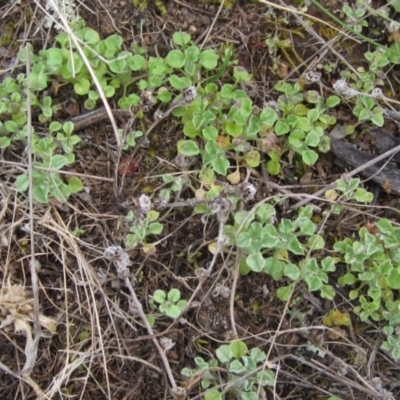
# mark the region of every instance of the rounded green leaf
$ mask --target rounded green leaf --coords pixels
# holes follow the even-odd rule
[[[158,90],[158,92],[157,99],[161,101],[163,103],[168,103],[170,102],[172,98],[172,94],[169,90],[164,87],[163,87]]]
[[[176,45],[181,46],[183,46],[189,43],[191,39],[191,37],[189,34],[182,32],[175,32],[173,35],[173,41]]]
[[[118,74],[123,72],[127,64],[127,62],[125,58],[121,58],[112,61],[109,63],[109,67],[111,71]]]
[[[400,289],[400,272],[399,268],[393,268],[390,272],[387,278],[387,282],[390,288],[395,289]]]
[[[211,164],[215,172],[216,172],[226,177],[227,171],[230,165],[229,161],[225,158],[221,157],[217,157],[212,160]]]
[[[246,263],[251,270],[255,272],[261,272],[266,266],[266,261],[260,252],[255,253],[251,254],[246,258]]]
[[[181,310],[179,306],[175,305],[171,305],[167,308],[165,308],[165,311],[166,315],[170,317],[175,319],[179,317],[181,313]],[[160,309],[161,311],[161,307],[160,305]]]
[[[261,157],[259,152],[255,150],[251,150],[245,154],[244,157],[245,160],[249,166],[255,168],[259,166],[260,164]]]
[[[70,189],[69,191],[69,186],[62,182],[60,184],[53,188],[52,187],[51,193],[55,198],[62,202],[67,200],[71,194]]]
[[[163,225],[160,223],[156,222],[149,225],[148,230],[149,234],[157,235],[162,233],[163,229]]]
[[[329,300],[333,300],[333,299],[336,295],[336,291],[334,290],[332,286],[328,285],[323,285],[320,290],[321,297]]]
[[[305,281],[307,282],[309,290],[311,291],[315,291],[321,288],[322,286],[322,281],[320,277],[319,276],[307,275],[309,276],[305,276]]]
[[[273,279],[277,281],[281,279],[283,275],[285,264],[281,261],[279,260],[275,257],[270,257],[266,259],[266,264],[264,270],[265,272],[273,277]]]
[[[275,376],[275,372],[271,370],[264,370],[266,371],[262,371],[257,374],[257,381],[263,386],[271,386],[271,387],[275,386],[275,382],[276,380]]]
[[[258,132],[260,132],[262,125],[260,120],[257,116],[253,115],[251,115],[249,120],[246,132],[246,137],[248,138],[252,138],[256,136]]]
[[[202,130],[202,136],[207,140],[216,140],[218,136],[218,129],[212,126],[208,126]]]
[[[221,94],[222,98],[226,98],[228,99],[233,98],[234,95],[233,94],[235,88],[233,85],[229,84],[224,84],[221,89]]]
[[[74,90],[77,94],[81,95],[85,95],[88,94],[90,87],[90,83],[87,79],[83,78],[80,78],[74,85]]]
[[[215,69],[218,63],[218,58],[219,58],[216,52],[212,49],[207,49],[202,52],[200,56],[200,62],[203,67],[208,70]]]
[[[178,142],[178,150],[179,154],[190,157],[191,156],[197,155],[201,152],[196,142],[191,140],[182,140]]]
[[[58,170],[62,168],[64,166],[68,164],[68,159],[64,156],[60,155],[56,155],[52,157],[50,164],[50,168],[52,168]]]
[[[28,189],[29,185],[29,178],[27,174],[25,173],[23,174],[18,176],[15,182],[15,184],[16,190],[20,192],[24,192]]]
[[[313,251],[323,249],[325,245],[325,242],[322,236],[320,235],[315,235],[311,234],[310,238],[307,241],[305,245],[308,248],[312,248]]]
[[[372,118],[371,119],[371,120],[376,126],[381,127],[382,127],[384,123],[384,119],[383,115],[378,113],[374,113]]]
[[[233,137],[237,137],[241,135],[243,131],[243,126],[242,126],[231,121],[228,121],[225,125],[226,132],[231,136]]]
[[[315,163],[318,159],[318,155],[315,151],[311,150],[305,150],[300,154],[302,154],[302,158],[305,164],[310,165],[314,165]]]
[[[250,246],[251,244],[251,238],[248,232],[240,232],[236,239],[236,245],[241,248],[246,248]]]
[[[245,356],[245,355],[247,351],[247,346],[244,342],[240,340],[237,340],[230,343],[229,346],[232,352],[233,356],[237,359],[241,358],[241,357]]]
[[[338,96],[334,95],[330,96],[329,96],[326,101],[326,105],[331,108],[336,106],[336,105],[340,104],[340,98]]]
[[[107,98],[109,98],[114,97],[115,93],[115,88],[113,86],[107,85],[104,88],[103,86],[104,93]]]
[[[191,120],[186,122],[183,128],[183,132],[185,136],[189,137],[194,138],[199,135],[200,130],[196,128]]]
[[[287,264],[284,269],[284,275],[288,277],[294,281],[296,281],[299,277],[301,273],[299,268],[296,265],[292,264]]]
[[[250,115],[252,111],[252,102],[250,98],[246,97],[241,100],[240,109],[240,113],[245,116],[250,116]]]
[[[93,45],[98,43],[100,41],[100,37],[99,33],[95,30],[90,28],[85,28],[84,27],[85,31],[83,38],[86,43],[89,44]]]
[[[255,347],[251,349],[250,356],[254,363],[264,362],[266,358],[266,353],[257,347]]]
[[[74,177],[74,176],[69,179],[68,184],[70,190],[72,194],[80,192],[83,188],[83,184],[81,180],[77,177]]]
[[[293,283],[289,285],[281,287],[277,290],[276,294],[279,299],[285,302],[288,300],[293,288]]]
[[[173,88],[177,89],[177,90],[181,91],[191,85],[191,81],[189,78],[185,77],[179,77],[176,75],[171,75],[170,79],[169,77],[169,82]]]
[[[171,50],[168,54],[165,60],[167,64],[173,68],[177,68],[178,69],[182,68],[185,64],[185,57],[183,52],[179,50]]]
[[[286,238],[287,242],[288,240],[287,248],[288,250],[297,255],[302,255],[304,254],[304,250],[303,246],[299,241],[296,236],[287,235],[290,237]]]
[[[143,69],[146,63],[146,62],[145,58],[142,55],[136,54],[132,56],[127,58],[127,66],[133,71],[137,71]]]
[[[266,107],[261,111],[260,118],[261,123],[268,126],[273,126],[277,119],[277,114],[275,110],[274,110],[270,107]]]
[[[262,247],[269,248],[275,248],[280,241],[280,237],[278,235],[276,228],[271,224],[267,224],[262,230],[260,237],[260,241],[262,245]]]
[[[47,204],[48,202],[49,188],[46,186],[38,186],[34,188],[33,187],[32,193],[34,200],[40,203]]]
[[[175,303],[180,300],[181,295],[179,290],[175,288],[174,288],[170,290],[167,297],[168,297],[168,300],[174,303]]]
[[[167,296],[165,291],[161,290],[156,290],[153,295],[153,299],[158,303],[160,303],[160,304],[164,302]]]
[[[221,345],[216,351],[216,355],[218,359],[221,363],[226,363],[230,361],[233,357],[233,356],[232,350],[229,345]]]
[[[192,45],[194,46],[191,46],[185,50],[185,56],[188,61],[193,62],[197,62],[199,58],[200,53],[200,49],[196,46]]]
[[[305,117],[298,117],[296,123],[295,128],[300,129],[305,132],[306,132],[310,131],[311,127],[311,124],[309,119]]]
[[[355,190],[354,196],[355,200],[359,202],[366,203],[371,203],[374,197],[372,193],[367,191],[366,190],[362,188],[359,188]]]
[[[114,53],[118,52],[121,48],[123,41],[122,37],[118,35],[115,34],[108,37],[104,40],[104,43],[107,49]]]
[[[315,147],[319,144],[321,135],[319,131],[320,130],[314,129],[308,133],[306,137],[305,142],[308,146]]]
[[[242,362],[237,359],[234,359],[229,365],[229,372],[240,375],[245,373],[248,372],[247,368],[244,366]]]
[[[298,129],[296,129],[292,131],[289,136],[289,142],[292,147],[296,148],[300,148],[304,147],[304,142],[305,134],[302,130]]]
[[[269,160],[267,163],[267,170],[270,175],[275,176],[279,174],[281,169],[281,168],[280,164],[278,160]]]
[[[7,132],[9,133],[13,133],[17,131],[18,130],[18,126],[16,122],[12,120],[9,120],[5,122],[4,126]]]
[[[271,217],[275,216],[276,214],[276,210],[274,206],[270,204],[262,204],[257,207],[256,212],[256,216],[258,220],[262,223],[264,223],[271,219]]]
[[[9,145],[10,147],[11,142],[10,138],[6,137],[0,137],[0,149],[3,149],[8,147]]]
[[[59,67],[63,64],[64,60],[62,53],[62,50],[58,48],[51,48],[47,50],[46,51],[46,57],[47,59],[46,64],[50,67],[51,67],[53,71],[58,70]]]
[[[290,131],[290,127],[286,121],[287,120],[281,119],[276,123],[275,129],[274,129],[277,136],[280,136],[286,134]]]
[[[216,389],[212,389],[212,390],[206,392],[204,396],[204,400],[222,400],[223,398],[221,393]]]

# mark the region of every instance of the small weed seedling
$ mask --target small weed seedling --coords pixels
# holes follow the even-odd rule
[[[222,400],[224,395],[229,395],[236,399],[256,400],[259,399],[258,394],[259,386],[274,386],[275,382],[275,372],[269,369],[264,369],[264,363],[266,359],[265,353],[258,348],[254,348],[249,352],[246,345],[243,341],[238,340],[230,343],[229,345],[221,345],[216,351],[216,358],[207,362],[201,356],[194,359],[197,368],[183,368],[182,375],[189,378],[196,374],[200,374],[201,378],[201,385],[203,389],[207,389],[204,395],[204,400]],[[230,388],[226,390],[213,389],[214,386],[224,386],[229,384]]]
[[[156,290],[152,298],[158,305],[159,311],[164,314],[170,317],[175,319],[179,317],[181,313],[187,305],[187,300],[181,300],[181,292],[177,289],[172,289],[167,293],[162,290]]]
[[[345,239],[334,244],[334,248],[341,256],[341,260],[346,266],[347,272],[339,278],[339,285],[351,287],[349,294],[351,300],[359,299],[359,305],[353,310],[360,315],[361,320],[371,319],[375,321],[382,321],[386,324],[382,331],[388,336],[382,347],[390,353],[394,359],[400,359],[400,333],[398,329],[400,322],[400,300],[397,295],[400,288],[400,269],[399,265],[400,259],[398,250],[400,245],[400,228],[394,227],[388,219],[381,219],[376,223],[374,228],[369,231],[364,227],[359,230],[359,240]]]

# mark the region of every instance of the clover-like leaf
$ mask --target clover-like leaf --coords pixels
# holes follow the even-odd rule
[[[260,272],[265,268],[267,264],[265,259],[260,252],[256,252],[258,253],[253,253],[246,257],[246,263],[251,270],[255,272]]]
[[[191,156],[197,155],[201,152],[196,142],[192,140],[182,140],[178,142],[178,150],[179,154],[190,157]]]
[[[161,304],[162,303],[166,300],[167,295],[165,291],[161,290],[156,290],[153,295],[153,298],[156,302]]]
[[[168,54],[165,60],[167,64],[173,68],[179,69],[183,67],[185,64],[185,57],[184,53],[180,50],[171,50]]]
[[[218,58],[219,60],[218,54],[212,49],[205,49],[200,55],[200,62],[202,66],[206,69],[210,70],[215,69],[218,63]]]
[[[230,361],[233,357],[233,353],[232,350],[229,345],[221,345],[216,351],[216,355],[218,359],[221,363],[226,363]]]
[[[83,184],[81,180],[77,177],[72,176],[68,181],[69,190],[70,190],[72,194],[80,192],[83,188]]]

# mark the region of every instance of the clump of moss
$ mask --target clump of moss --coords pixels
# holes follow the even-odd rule
[[[195,1],[206,4],[221,4],[222,0],[195,0]],[[225,0],[223,7],[227,9],[231,8],[234,4],[236,0]]]
[[[13,39],[14,35],[15,29],[14,23],[10,22],[8,24],[7,22],[4,32],[0,37],[0,47],[8,47],[11,43]]]
[[[133,0],[133,5],[137,7],[142,10],[149,8],[149,5],[154,4],[154,5],[158,11],[162,14],[166,14],[167,11],[165,5],[162,0]]]
[[[164,0],[133,0],[133,5],[143,10],[149,8],[153,3],[155,7],[161,14],[166,14],[167,11],[164,2]],[[192,0],[193,3],[214,4],[221,4],[222,0]],[[236,0],[225,0],[224,3],[223,7],[227,9],[231,8],[234,4]]]

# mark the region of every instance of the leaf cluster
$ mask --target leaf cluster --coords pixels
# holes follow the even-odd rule
[[[371,233],[364,227],[359,230],[357,241],[349,238],[336,242],[333,249],[341,256],[340,261],[346,266],[347,272],[339,278],[339,285],[350,287],[349,296],[351,300],[358,300],[359,304],[353,310],[359,314],[362,321],[369,319],[376,321],[384,321],[385,325],[383,331],[387,336],[387,341],[383,343],[383,348],[389,351],[395,360],[400,358],[400,343],[397,328],[400,324],[400,301],[399,297],[400,283],[400,258],[398,250],[400,243],[400,228],[396,227],[388,219],[381,219],[375,223],[376,231]]]
[[[203,397],[208,400],[222,400],[224,395],[231,395],[234,399],[258,400],[258,386],[274,386],[275,378],[275,374],[272,370],[258,368],[266,361],[266,356],[264,352],[258,348],[254,348],[249,351],[246,345],[242,340],[233,341],[228,345],[221,345],[216,351],[216,358],[207,362],[201,357],[195,357],[194,360],[197,368],[183,368],[182,375],[188,378],[200,374],[202,388],[207,390]],[[233,385],[227,390],[221,391],[212,387],[217,385],[231,383]],[[247,378],[240,378],[245,375]]]

